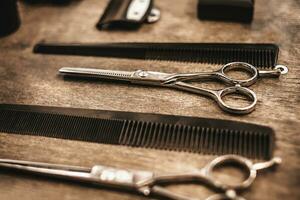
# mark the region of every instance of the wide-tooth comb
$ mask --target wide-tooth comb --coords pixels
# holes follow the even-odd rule
[[[152,148],[210,154],[237,154],[258,159],[268,159],[272,157],[274,145],[274,133],[272,129],[268,127],[246,123],[223,120],[177,116],[110,111],[94,110],[71,108],[65,108],[19,105],[8,105],[4,104],[0,106],[0,132],[49,137],[91,142],[139,147]]]
[[[40,43],[34,46],[34,53],[51,54],[74,55],[109,57],[124,58],[139,59],[162,60],[188,62],[208,63],[215,64],[225,64],[231,62],[246,62],[261,68],[272,68],[276,65],[279,51],[279,47],[274,44],[260,44],[238,43],[111,43],[89,44],[75,44],[53,43]]]

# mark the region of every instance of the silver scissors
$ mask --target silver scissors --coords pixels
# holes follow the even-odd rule
[[[203,95],[210,97],[215,100],[222,109],[230,113],[239,114],[246,114],[253,111],[257,102],[257,98],[255,93],[246,87],[253,85],[259,77],[278,77],[282,74],[286,74],[288,71],[287,67],[280,65],[276,66],[274,70],[266,71],[260,71],[255,67],[247,63],[241,62],[233,62],[225,65],[219,70],[212,72],[186,73],[177,74],[175,73],[165,73],[141,70],[129,72],[130,71],[106,70],[101,69],[79,68],[62,68],[58,71],[61,75],[70,76],[92,77],[95,78],[127,81],[134,84],[138,84],[160,86],[175,88],[181,90]],[[187,81],[193,81],[200,80],[203,79],[215,79],[232,86],[219,90],[214,90],[202,88],[184,82]],[[251,104],[244,107],[237,107],[226,104],[223,100],[224,96],[234,93],[245,96],[251,100]],[[251,77],[244,80],[235,79],[230,77],[226,74],[231,70],[235,70],[239,69],[251,74]]]
[[[257,171],[266,169],[281,163],[281,160],[278,156],[268,161],[254,164],[249,160],[243,157],[235,155],[224,155],[213,160],[203,168],[194,170],[190,172],[174,174],[158,175],[149,171],[143,171],[120,169],[98,165],[96,165],[91,168],[43,163],[13,160],[4,159],[0,159],[0,167],[18,170],[24,172],[28,172],[48,177],[58,178],[68,180],[88,183],[97,185],[108,186],[119,189],[125,189],[137,192],[144,196],[154,196],[176,200],[195,200],[195,198],[188,197],[180,195],[165,189],[162,185],[167,185],[190,182],[195,182],[199,184],[204,184],[216,192],[217,193],[205,199],[208,200],[244,200],[246,199],[238,195],[238,193],[250,187],[257,175]],[[214,172],[216,169],[228,164],[232,164],[247,172],[248,176],[245,180],[237,184],[224,183],[214,178]]]

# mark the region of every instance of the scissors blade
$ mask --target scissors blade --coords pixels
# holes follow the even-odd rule
[[[175,74],[164,73],[152,71],[139,70],[135,71],[130,71],[108,70],[99,69],[85,68],[70,68],[64,67],[59,70],[60,75],[69,76],[79,77],[96,78],[114,80],[128,81],[134,84],[153,85],[163,85],[163,84],[169,77],[174,75]]]
[[[63,165],[35,162],[3,159],[0,159],[0,167],[3,168],[17,170],[22,172],[26,172],[43,176],[57,178],[67,180],[71,180],[79,182],[84,182],[94,184],[112,186],[111,187],[132,189],[138,191],[138,187],[137,183],[143,180],[151,179],[154,173],[147,171],[128,170],[96,165],[91,168]]]
[[[90,168],[76,167],[75,166],[59,165],[44,163],[33,162],[23,161],[10,160],[4,159],[0,159],[0,167],[17,170],[19,171],[32,173],[50,177],[63,178],[63,179],[74,180],[89,181],[91,177],[92,177],[90,172],[91,170]]]
[[[2,166],[2,164],[18,165],[23,166],[41,167],[45,168],[54,169],[60,169],[72,171],[90,172],[91,170],[91,168],[84,167],[74,166],[65,165],[53,164],[38,162],[25,161],[19,160],[4,159],[0,159],[0,166]]]
[[[77,77],[97,78],[104,79],[119,80],[130,81],[130,80],[135,78],[135,72],[133,71],[129,71],[109,70],[100,69],[84,68],[76,68],[68,67],[64,67],[60,69],[59,72],[61,75]]]

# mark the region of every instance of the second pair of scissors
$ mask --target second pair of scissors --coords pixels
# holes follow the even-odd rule
[[[258,172],[280,164],[281,162],[281,158],[275,157],[271,160],[254,164],[246,158],[235,155],[225,155],[216,158],[209,163],[204,168],[186,172],[171,174],[165,174],[159,175],[150,171],[146,171],[122,169],[100,165],[96,165],[91,168],[87,167],[72,166],[33,162],[16,160],[0,159],[0,167],[22,171],[61,179],[100,185],[110,186],[115,188],[135,191],[145,196],[155,195],[165,199],[182,200],[193,200],[198,199],[181,195],[167,189],[163,185],[174,185],[182,183],[187,183],[194,182],[199,185],[206,186],[216,193],[209,197],[205,200],[246,200],[239,193],[250,187],[256,178]],[[238,170],[247,174],[247,177],[239,183],[234,184],[231,182],[224,182],[215,177],[215,171],[229,165],[230,166],[236,166]]]
[[[253,111],[257,102],[257,98],[255,93],[246,87],[253,85],[256,82],[258,78],[267,76],[278,77],[282,74],[286,74],[288,71],[287,67],[280,65],[276,66],[274,70],[264,71],[259,70],[250,64],[242,62],[233,62],[225,65],[220,69],[216,71],[210,72],[184,73],[166,73],[150,71],[140,70],[130,72],[130,71],[109,70],[85,68],[70,68],[64,67],[59,70],[60,74],[70,76],[92,77],[95,78],[115,80],[128,81],[134,84],[138,84],[160,86],[175,88],[181,90],[203,95],[210,97],[216,101],[220,107],[222,109],[227,112],[235,114],[246,114]],[[212,90],[199,87],[186,83],[186,81],[198,81],[202,79],[209,79],[221,81],[230,86],[220,90]],[[230,94],[236,94],[244,96],[251,100],[251,104],[243,107],[228,105],[223,99],[225,96]],[[232,70],[241,70],[246,73],[252,76],[244,80],[240,79],[231,78],[227,73]]]

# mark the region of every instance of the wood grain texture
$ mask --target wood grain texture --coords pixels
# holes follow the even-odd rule
[[[277,141],[275,154],[283,158],[283,164],[273,171],[260,174],[253,186],[242,195],[251,200],[276,200],[287,199],[294,200],[299,199],[300,141],[299,135],[300,121],[300,57],[300,31],[299,0],[257,0],[255,7],[255,19],[251,25],[218,22],[200,21],[196,19],[196,0],[170,0],[156,1],[157,6],[162,9],[162,19],[156,24],[143,26],[138,32],[106,31],[100,32],[94,27],[108,1],[87,0],[76,2],[66,6],[33,6],[20,3],[22,22],[20,30],[11,36],[0,39],[0,102],[74,107],[168,114],[226,119],[255,123],[271,126],[276,132]],[[265,79],[250,87],[256,92],[259,99],[256,111],[246,116],[232,116],[222,112],[212,100],[194,95],[166,89],[136,86],[116,83],[100,82],[83,82],[65,81],[57,76],[57,70],[64,66],[81,66],[111,69],[131,70],[140,68],[170,72],[185,72],[215,69],[217,66],[182,63],[86,57],[39,55],[32,54],[32,45],[43,39],[50,41],[75,42],[195,42],[272,42],[280,45],[279,63],[289,66],[290,72],[279,79]],[[214,157],[203,155],[107,145],[27,136],[20,136],[0,133],[0,158],[6,158],[86,166],[90,166],[96,163],[116,167],[149,170],[160,173],[190,170],[203,166]],[[85,200],[116,199],[147,199],[140,196],[101,188],[97,189],[79,185],[0,171],[0,199],[20,199],[24,200],[47,199]],[[212,193],[208,189],[199,186],[190,185],[171,187],[172,190],[202,199]]]

